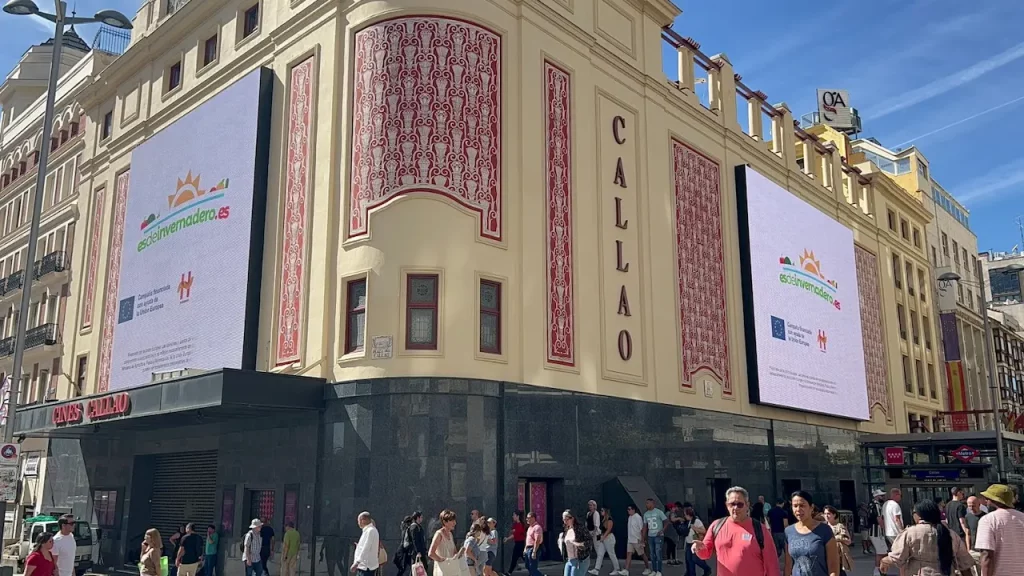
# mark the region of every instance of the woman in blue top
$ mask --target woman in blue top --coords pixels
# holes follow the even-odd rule
[[[815,519],[812,496],[803,490],[792,493],[791,500],[792,510],[797,522],[787,527],[785,531],[786,539],[785,569],[784,576],[840,576],[840,560],[838,544],[831,529],[827,524]]]

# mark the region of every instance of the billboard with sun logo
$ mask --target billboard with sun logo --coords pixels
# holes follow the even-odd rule
[[[121,250],[118,307],[113,334],[109,388],[122,389],[151,383],[154,373],[190,369],[254,368],[266,195],[271,74],[263,69],[252,72],[144,142],[133,151]]]
[[[866,377],[853,231],[747,166],[736,167],[748,374],[752,402],[860,420],[869,419]]]

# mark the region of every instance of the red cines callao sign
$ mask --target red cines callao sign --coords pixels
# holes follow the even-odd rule
[[[57,406],[53,408],[51,420],[56,427],[83,423],[87,421],[92,422],[127,416],[131,410],[130,396],[125,392],[92,399],[84,403],[80,402]]]

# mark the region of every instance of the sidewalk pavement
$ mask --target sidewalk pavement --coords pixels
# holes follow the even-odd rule
[[[854,555],[854,568],[852,572],[847,572],[848,576],[872,576],[874,565],[873,557],[866,555]],[[546,576],[563,576],[564,563],[546,561],[540,563],[539,570]],[[685,565],[671,565],[665,564],[663,571],[663,576],[685,576]],[[633,559],[629,576],[641,576],[644,568],[642,560]],[[610,561],[606,557],[602,565],[601,576],[608,576],[612,569]],[[527,571],[521,565],[520,569],[513,573],[514,576],[527,576]],[[620,567],[624,567],[624,559],[619,559]],[[698,567],[696,576],[701,576],[701,571]],[[713,560],[708,563],[714,568]],[[892,573],[897,574],[895,568]]]

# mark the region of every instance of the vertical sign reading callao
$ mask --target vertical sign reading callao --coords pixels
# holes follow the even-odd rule
[[[628,362],[633,356],[633,343],[632,336],[627,328],[623,328],[618,332],[617,341],[619,355],[622,360]],[[615,143],[620,146],[625,145],[625,138],[622,132],[626,127],[626,122],[624,116],[614,116],[612,123],[612,132]],[[631,317],[629,299],[626,284],[620,284],[617,314],[626,317]],[[623,201],[621,197],[615,196],[615,227],[624,230],[628,230],[628,221],[623,214]],[[629,262],[625,261],[623,250],[623,240],[615,240],[616,250],[616,270],[624,274],[629,272]],[[613,183],[622,188],[627,188],[622,156],[617,159]]]

